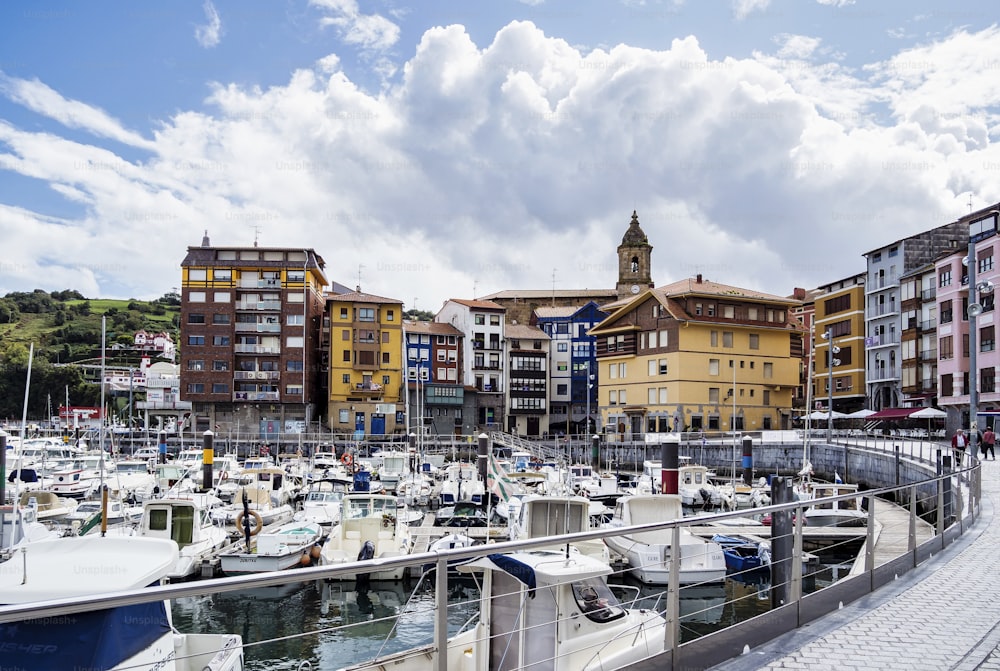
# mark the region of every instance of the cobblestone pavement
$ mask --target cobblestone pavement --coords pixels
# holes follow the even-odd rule
[[[760,669],[859,670],[1000,671],[1000,524],[993,515],[1000,498],[1000,461],[983,461],[983,487],[982,514],[976,524],[951,546],[893,582],[833,613],[711,669],[715,671],[752,671]]]

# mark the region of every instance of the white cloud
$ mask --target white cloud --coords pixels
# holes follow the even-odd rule
[[[837,7],[843,7],[855,4],[856,0],[816,0],[818,4]]]
[[[775,41],[781,45],[777,55],[783,58],[790,58],[803,59],[811,57],[822,41],[818,38],[799,35],[782,34],[775,37]]]
[[[380,51],[390,48],[398,41],[400,34],[399,26],[379,14],[361,14],[356,0],[310,0],[311,4],[327,10],[332,14],[322,18],[319,23],[324,26],[336,26],[341,37],[346,43],[358,46],[365,50]]]
[[[712,61],[694,38],[678,40],[659,52],[622,45],[584,52],[524,21],[500,29],[490,44],[477,45],[460,25],[429,29],[388,89],[373,94],[354,84],[331,55],[290,74],[287,84],[263,89],[221,83],[213,89],[204,109],[183,111],[163,121],[151,139],[142,139],[100,110],[58,95],[43,84],[7,77],[1,92],[28,108],[98,137],[93,141],[0,123],[0,168],[42,181],[81,213],[56,219],[9,206],[0,208],[1,259],[26,259],[24,267],[3,277],[4,288],[75,288],[96,296],[158,296],[177,283],[186,245],[198,244],[206,228],[214,244],[251,244],[258,228],[262,246],[312,246],[326,259],[330,278],[353,287],[361,263],[364,290],[435,310],[444,299],[514,288],[550,287],[554,268],[557,288],[613,287],[617,276],[615,250],[634,208],[653,246],[653,278],[659,285],[700,272],[713,280],[783,294],[842,278],[863,269],[863,251],[949,221],[966,212],[969,191],[984,200],[1000,198],[1000,153],[992,142],[1000,85],[990,78],[996,30],[949,36],[858,72],[834,63],[813,63],[822,46],[808,38],[786,38],[772,55]],[[145,148],[149,156],[141,162],[123,160],[105,137]],[[918,74],[901,63],[934,61]]]
[[[218,12],[210,0],[205,0],[203,7],[208,24],[195,26],[195,38],[202,47],[209,48],[217,46],[221,40],[222,28],[221,19]]]
[[[732,6],[734,15],[737,20],[742,20],[752,13],[766,10],[770,5],[770,0],[732,0]]]

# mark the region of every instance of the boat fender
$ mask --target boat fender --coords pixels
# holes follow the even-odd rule
[[[251,526],[250,533],[251,537],[257,535],[261,530],[263,526],[263,521],[260,513],[254,510],[249,510],[249,516],[255,520]],[[240,511],[235,518],[235,524],[238,529],[242,531],[243,530],[244,512]]]
[[[395,517],[391,515],[384,515],[382,521],[382,528],[387,529],[395,525],[396,521]]]

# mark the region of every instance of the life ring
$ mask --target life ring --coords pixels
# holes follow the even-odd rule
[[[253,536],[257,535],[261,530],[263,526],[263,521],[260,513],[255,510],[249,510],[249,515],[255,520],[255,524],[251,526],[250,535]],[[243,531],[244,512],[241,511],[235,518],[235,524],[238,530],[242,533]]]
[[[223,482],[227,481],[229,477],[228,472],[224,470],[224,471],[221,472],[220,477],[220,481]]]
[[[353,455],[349,453],[345,453],[341,459],[342,463],[347,466],[352,466],[354,461],[353,459]]]

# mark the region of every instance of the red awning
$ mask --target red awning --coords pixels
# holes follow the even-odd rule
[[[909,415],[922,409],[919,407],[915,407],[911,408],[885,408],[865,418],[867,420],[871,420],[904,419],[910,416]]]

